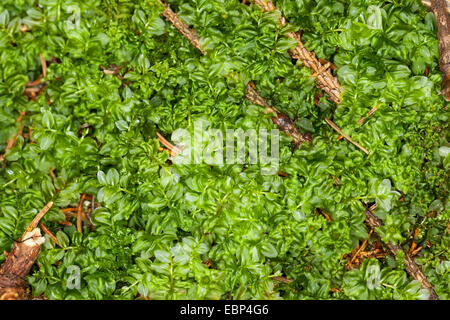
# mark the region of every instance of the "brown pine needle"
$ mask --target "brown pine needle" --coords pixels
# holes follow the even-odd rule
[[[367,245],[368,241],[370,238],[373,232],[373,229],[371,229],[369,233],[368,237],[363,243],[352,257],[350,261],[350,264],[352,264],[360,254],[360,253],[364,251]]]
[[[57,222],[61,225],[66,226],[68,227],[73,225],[71,222],[67,221],[66,221]]]
[[[45,225],[43,225],[40,221],[39,225],[43,231],[45,233],[50,236],[50,237],[54,243],[58,245],[58,243],[57,239],[54,234],[45,227]]]
[[[39,75],[37,79],[32,81],[29,81],[26,85],[27,89],[29,87],[33,87],[37,86],[41,84],[42,75],[43,74]]]
[[[344,133],[343,132],[336,124],[329,119],[328,118],[324,118],[328,125],[329,125],[337,132],[342,136],[348,141],[353,144],[362,151],[368,155],[369,155],[369,151],[356,142],[352,140],[349,136]]]
[[[156,132],[158,139],[162,145],[163,145],[168,149],[169,153],[172,157],[176,156],[180,151],[181,153],[181,149],[177,147],[172,144],[167,140],[158,132]]]
[[[53,205],[53,202],[51,201],[45,205],[43,209],[39,212],[29,225],[24,233],[22,237],[23,238],[27,232],[31,232],[32,230],[36,228],[42,218],[49,210]]]
[[[424,247],[420,246],[417,248],[412,252],[409,254],[413,257],[416,256],[422,249]]]
[[[366,119],[373,115],[378,109],[378,107],[375,107],[371,109],[368,113],[366,117],[362,117],[358,122],[359,125],[362,125],[364,123]]]
[[[39,55],[42,67],[42,73],[44,78],[46,78],[47,72],[47,65],[46,61],[43,56],[42,53]]]
[[[77,231],[82,232],[82,207],[84,202],[85,194],[82,194],[79,204],[77,208]]]

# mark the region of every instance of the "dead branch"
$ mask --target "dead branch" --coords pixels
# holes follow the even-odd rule
[[[30,291],[27,282],[25,278],[28,274],[32,266],[40,253],[41,245],[45,242],[45,238],[41,236],[40,228],[35,228],[43,216],[50,208],[54,202],[49,202],[38,214],[32,221],[21,238],[15,242],[10,253],[6,255],[6,259],[0,269],[0,300],[22,300],[30,298]]]
[[[450,101],[450,15],[448,11],[449,7],[449,3],[444,0],[431,0],[431,7],[433,12],[435,16],[438,27],[439,49],[440,54],[440,58],[439,63],[442,74],[442,90],[441,92],[444,97],[446,101]]]
[[[317,58],[314,53],[307,50],[302,42],[299,34],[294,32],[289,32],[288,36],[297,41],[297,47],[290,51],[291,57],[301,61],[307,67],[313,70],[313,76],[316,77],[316,83],[317,87],[325,92],[329,95],[330,100],[338,104],[340,103],[341,88],[336,77],[333,76],[330,71],[332,64],[328,62],[323,63],[319,60]],[[270,12],[276,10],[278,10],[272,2],[273,1],[259,0],[254,0],[252,1],[265,12]],[[280,22],[281,26],[286,24],[286,19],[281,15]]]
[[[246,97],[249,101],[255,104],[266,108],[266,112],[271,113],[276,113],[276,117],[272,117],[272,122],[277,125],[280,130],[293,139],[294,147],[295,150],[304,142],[312,143],[312,138],[310,134],[301,134],[297,128],[294,122],[285,114],[272,107],[260,96],[252,82],[247,85]]]
[[[266,101],[261,97],[253,83],[249,82],[247,86],[246,97],[248,100],[257,105],[265,107],[267,113],[276,113],[276,117],[272,118],[273,123],[277,125],[281,131],[285,132],[289,136],[293,138],[294,148],[297,149],[302,142],[312,142],[311,134],[302,135],[297,128],[295,124],[287,115],[280,112],[274,108],[268,105]],[[195,31],[195,30],[189,28],[189,26],[180,20],[178,16],[171,10],[169,5],[164,3],[160,0],[157,1],[165,7],[163,14],[169,22],[171,22],[184,37],[187,38],[194,47],[201,51],[204,56],[207,52],[201,47],[201,43]]]
[[[200,39],[194,30],[190,28],[187,24],[182,21],[175,12],[173,12],[169,5],[164,3],[160,0],[158,0],[160,4],[164,6],[165,8],[163,12],[164,17],[170,22],[171,22],[176,29],[196,48],[205,56],[206,52],[202,47]]]
[[[419,281],[422,288],[429,290],[430,294],[429,300],[440,300],[436,293],[433,287],[429,282],[414,259],[409,254],[404,252],[400,245],[393,245],[389,243],[386,243],[386,247],[387,247],[395,257],[398,253],[403,252],[405,258],[404,261],[406,270],[411,277],[415,280]],[[382,221],[372,213],[372,210],[368,208],[365,209],[366,220],[366,224],[372,229],[382,226]]]

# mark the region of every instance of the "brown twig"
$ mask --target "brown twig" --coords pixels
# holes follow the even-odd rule
[[[267,113],[274,113],[277,115],[272,118],[272,122],[277,125],[279,129],[287,135],[292,137],[294,145],[294,149],[296,149],[304,142],[312,143],[312,138],[310,134],[301,134],[295,124],[286,114],[282,113],[275,108],[270,106],[259,94],[256,89],[255,85],[250,81],[247,86],[246,95],[247,99],[254,104],[259,105],[265,108]]]
[[[37,227],[37,226],[42,218],[50,209],[53,205],[53,202],[51,201],[44,206],[44,207],[36,216],[31,222],[24,233],[22,237],[22,239],[23,239],[26,233],[30,232]]]
[[[80,201],[77,208],[77,231],[82,232],[82,212],[84,200],[86,195],[84,194],[82,194]]]
[[[329,95],[330,100],[338,104],[340,103],[341,88],[336,77],[333,76],[330,71],[332,64],[328,62],[323,63],[324,60],[318,60],[313,52],[307,50],[302,42],[299,34],[294,32],[289,32],[288,36],[297,41],[297,46],[289,52],[292,58],[299,60],[307,67],[313,70],[313,75],[316,79],[316,83],[317,87],[325,92]],[[272,2],[273,1],[259,0],[254,0],[252,1],[265,12],[270,12],[276,10],[278,10]],[[281,15],[280,22],[281,26],[286,24],[286,19]]]
[[[58,245],[58,242],[56,236],[47,228],[40,222],[39,225],[40,227],[43,231],[45,233],[50,236],[50,237],[54,243]]]
[[[295,124],[287,115],[280,112],[273,107],[269,106],[267,102],[261,96],[257,91],[255,86],[252,82],[248,82],[246,89],[246,98],[253,103],[264,107],[267,113],[276,113],[276,117],[272,118],[273,123],[277,125],[281,131],[285,132],[287,135],[292,137],[294,142],[294,148],[297,149],[302,142],[312,142],[312,138],[310,134],[301,135]],[[180,20],[178,16],[171,10],[169,5],[164,3],[160,0],[158,0],[160,4],[164,6],[165,9],[163,13],[167,20],[172,23],[179,32],[183,34],[183,36],[189,40],[192,45],[196,48],[205,56],[206,52],[202,47],[200,39],[199,38],[194,30],[189,28],[189,26]]]
[[[202,47],[200,39],[194,30],[189,28],[189,26],[181,20],[175,12],[173,12],[169,5],[164,3],[160,0],[158,0],[161,5],[165,8],[163,12],[164,17],[170,22],[171,22],[176,29],[196,48],[205,56],[206,52]]]
[[[427,7],[431,12],[432,9],[431,4],[431,0],[422,0],[422,4]],[[446,10],[449,15],[450,13],[450,1],[448,0],[446,0]]]
[[[330,119],[326,118],[325,119],[325,120],[327,123],[329,125],[337,132],[348,141],[353,144],[362,151],[368,155],[369,155],[369,151],[353,140],[347,135],[333,122]]]
[[[401,252],[403,252],[404,256],[404,261],[406,270],[411,277],[415,280],[419,281],[422,288],[429,290],[430,294],[429,300],[440,300],[436,293],[433,287],[429,282],[412,256],[404,252],[400,245],[393,245],[389,243],[385,243],[386,246],[392,253],[395,256]],[[372,229],[382,226],[382,221],[372,213],[372,209],[366,207],[365,212],[366,218],[365,223]]]
[[[158,132],[156,132],[158,139],[162,145],[166,147],[168,149],[170,156],[175,157],[180,151],[181,153],[181,149],[177,147],[172,144],[167,140]]]
[[[45,242],[45,238],[41,236],[40,229],[36,228],[30,232],[26,232],[20,240],[15,242],[11,251],[6,257],[5,262],[1,265],[0,272],[0,300],[18,300],[29,299],[31,295],[26,279],[26,277],[39,254],[41,249],[41,245]]]
[[[371,116],[378,110],[378,106],[377,106],[373,108],[368,112],[368,113],[366,117],[362,117],[358,122],[358,126],[359,125],[361,126],[364,122],[364,121]]]

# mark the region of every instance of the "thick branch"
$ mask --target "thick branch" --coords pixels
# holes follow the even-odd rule
[[[41,236],[40,229],[36,227],[46,212],[50,209],[54,202],[49,202],[36,216],[29,225],[21,238],[15,242],[11,251],[6,257],[5,261],[0,268],[0,300],[22,300],[30,298],[30,292],[25,278],[28,274],[32,266],[40,253],[41,246],[44,242],[45,238]]]
[[[431,5],[431,0],[423,0],[422,3],[423,5],[427,7],[427,9],[431,11],[432,10]],[[448,14],[449,13],[450,15],[450,0],[446,0],[446,8],[447,6],[446,10]]]
[[[447,10],[448,10],[448,5],[447,1],[443,0],[431,0],[431,7],[436,19],[438,27],[439,48],[440,54],[440,60],[439,62],[441,71],[443,75],[442,94],[446,100],[446,101],[450,101],[450,15]]]
[[[23,240],[15,242],[13,248],[6,258],[6,260],[0,268],[0,300],[18,300],[29,299],[30,293],[27,283],[25,279],[40,252],[41,246],[44,242],[45,238],[41,236],[40,229],[36,228],[33,231],[25,233]]]

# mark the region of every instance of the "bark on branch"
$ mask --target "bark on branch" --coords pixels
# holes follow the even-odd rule
[[[443,83],[442,86],[442,94],[446,100],[446,101],[450,101],[450,15],[448,11],[448,5],[447,1],[443,0],[431,0],[431,7],[433,12],[435,16],[438,27],[439,48],[440,54],[440,59],[439,63],[442,74]]]
[[[51,207],[54,202],[49,202],[37,215],[30,224],[23,235],[19,240],[15,241],[11,252],[7,254],[6,259],[0,268],[0,300],[22,300],[29,299],[31,295],[26,279],[26,277],[39,254],[41,249],[41,245],[45,242],[45,238],[41,234],[40,229],[36,227],[40,220]]]
[[[408,253],[404,252],[404,261],[406,270],[409,275],[415,280],[419,281],[422,288],[427,289],[430,293],[429,300],[439,300],[439,298],[435,291],[433,287],[429,282],[421,270],[419,266],[415,261]],[[382,226],[382,221],[374,215],[370,209],[365,210],[366,219],[366,223],[373,231],[377,227]],[[395,256],[403,250],[400,245],[394,245],[387,242],[386,246],[391,252]]]
[[[432,10],[431,7],[431,0],[423,0],[422,3],[425,6],[431,11]],[[446,0],[446,8],[447,6],[446,10],[448,14],[449,13],[450,15],[450,1],[448,0]]]

